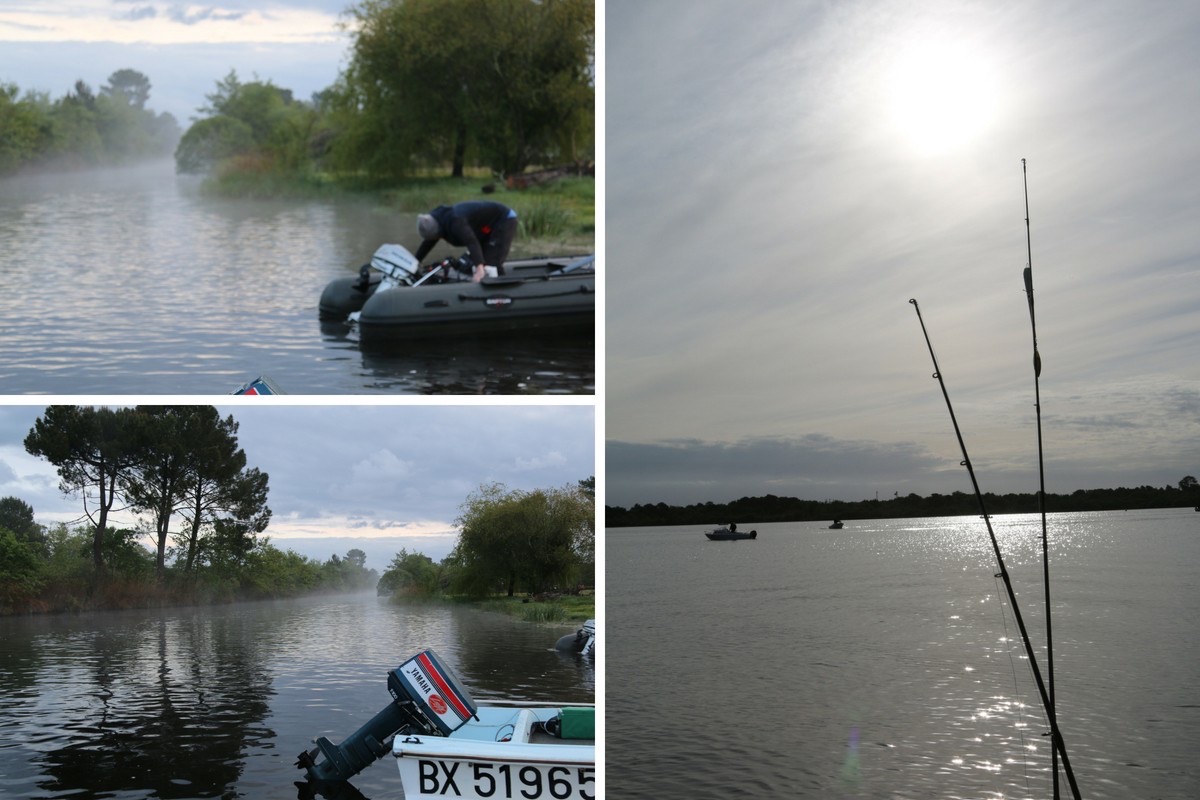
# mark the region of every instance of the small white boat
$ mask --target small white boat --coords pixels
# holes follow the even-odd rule
[[[389,752],[396,758],[405,799],[442,798],[509,800],[595,800],[595,707],[591,704],[507,703],[475,704],[454,671],[432,650],[427,648],[387,674],[387,685],[393,701],[338,745],[323,736],[315,739],[316,748],[302,752],[296,762],[319,792],[344,783]]]
[[[406,800],[453,797],[468,800],[534,800],[540,798],[559,800],[595,800],[594,705],[561,706],[526,704],[479,706],[474,717],[448,736],[397,735],[392,744]]]

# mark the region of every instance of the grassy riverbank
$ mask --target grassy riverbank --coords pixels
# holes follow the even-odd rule
[[[587,176],[564,177],[524,189],[508,189],[501,183],[494,183],[488,173],[480,172],[461,178],[435,177],[414,177],[401,185],[379,186],[354,177],[340,178],[322,174],[296,175],[230,169],[206,181],[206,191],[219,197],[282,198],[332,200],[351,197],[374,199],[384,208],[400,214],[418,214],[440,205],[473,200],[489,200],[503,203],[517,211],[520,227],[510,257],[515,258],[574,253],[589,253],[595,251],[595,179]]]
[[[410,594],[398,592],[392,596],[392,602],[398,604],[452,603],[475,606],[478,610],[505,614],[523,621],[541,624],[568,625],[582,624],[586,620],[596,618],[595,595],[571,595],[547,596],[543,598],[495,596],[483,599],[474,599],[463,596]]]
[[[503,613],[529,622],[555,624],[561,623],[568,624],[580,623],[595,618],[595,596],[562,596],[537,600],[526,598],[491,598],[477,603],[482,610]]]

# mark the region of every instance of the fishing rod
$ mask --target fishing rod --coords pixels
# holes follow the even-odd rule
[[[1038,500],[1041,523],[1045,602],[1047,669],[1047,682],[1049,705],[1047,712],[1052,732],[1057,730],[1054,672],[1051,601],[1048,550],[1048,529],[1047,520],[1041,407],[1040,398],[1040,377],[1042,364],[1038,347],[1034,302],[1029,205],[1026,159],[1022,158],[1025,210],[1025,220],[1027,236],[1027,262],[1023,274],[1029,309],[1033,346],[1033,359],[1039,478]],[[1059,778],[1057,765],[1058,749],[1052,748],[1052,767],[1054,799],[1059,798]]]
[[[1058,728],[1055,717],[1050,712],[1050,698],[1037,663],[1035,652],[1018,605],[1014,589],[986,508],[985,502],[969,457],[963,437],[928,333],[916,299],[909,299],[916,311],[934,367],[933,377],[938,381],[947,406],[963,458],[962,465],[967,469],[1000,571],[1014,616],[1043,706],[1047,711],[1051,727],[1052,750],[1058,751],[1075,800],[1081,800],[1081,796],[1069,762],[1064,741]]]

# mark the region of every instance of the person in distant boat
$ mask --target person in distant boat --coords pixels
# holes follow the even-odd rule
[[[414,255],[419,263],[439,241],[443,239],[452,245],[467,248],[474,268],[472,281],[479,282],[485,275],[485,265],[495,267],[500,274],[504,274],[504,265],[517,229],[518,219],[515,211],[501,203],[489,201],[468,201],[449,206],[441,205],[428,213],[419,215],[417,221],[418,232],[423,241]]]
[[[737,524],[735,523],[731,523],[730,522],[729,527],[730,532],[736,532],[737,528]]]

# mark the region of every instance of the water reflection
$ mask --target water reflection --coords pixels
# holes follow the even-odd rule
[[[595,702],[592,665],[560,659],[552,645],[565,630],[528,624],[462,607],[439,605],[402,608],[366,595],[279,603],[245,604],[217,609],[133,612],[33,619],[0,618],[0,686],[0,795],[94,798],[118,796],[125,798],[279,797],[320,788],[303,785],[294,758],[321,734],[339,742],[392,700],[385,685],[387,672],[417,651],[431,646],[456,668],[475,697]],[[341,798],[399,796],[399,781],[394,763],[385,758],[362,772]]]
[[[272,692],[270,677],[261,667],[256,645],[207,620],[192,623],[165,618],[93,631],[49,632],[31,641],[25,652],[37,655],[5,669],[11,685],[36,687],[37,693],[5,701],[4,718],[20,723],[20,740],[32,744],[37,753],[30,760],[39,773],[37,788],[56,797],[86,791],[88,797],[138,788],[162,797],[217,796],[238,781],[244,749],[274,734],[264,724]]]
[[[516,337],[439,340],[360,356],[357,341],[318,322],[317,301],[329,280],[354,274],[382,242],[417,246],[413,218],[362,200],[313,201],[229,200],[202,196],[194,179],[173,175],[170,162],[126,170],[0,181],[0,331],[6,346],[0,353],[0,379],[11,393],[104,394],[146,393],[225,394],[257,375],[268,374],[290,394],[383,393],[594,393],[594,337]]]

